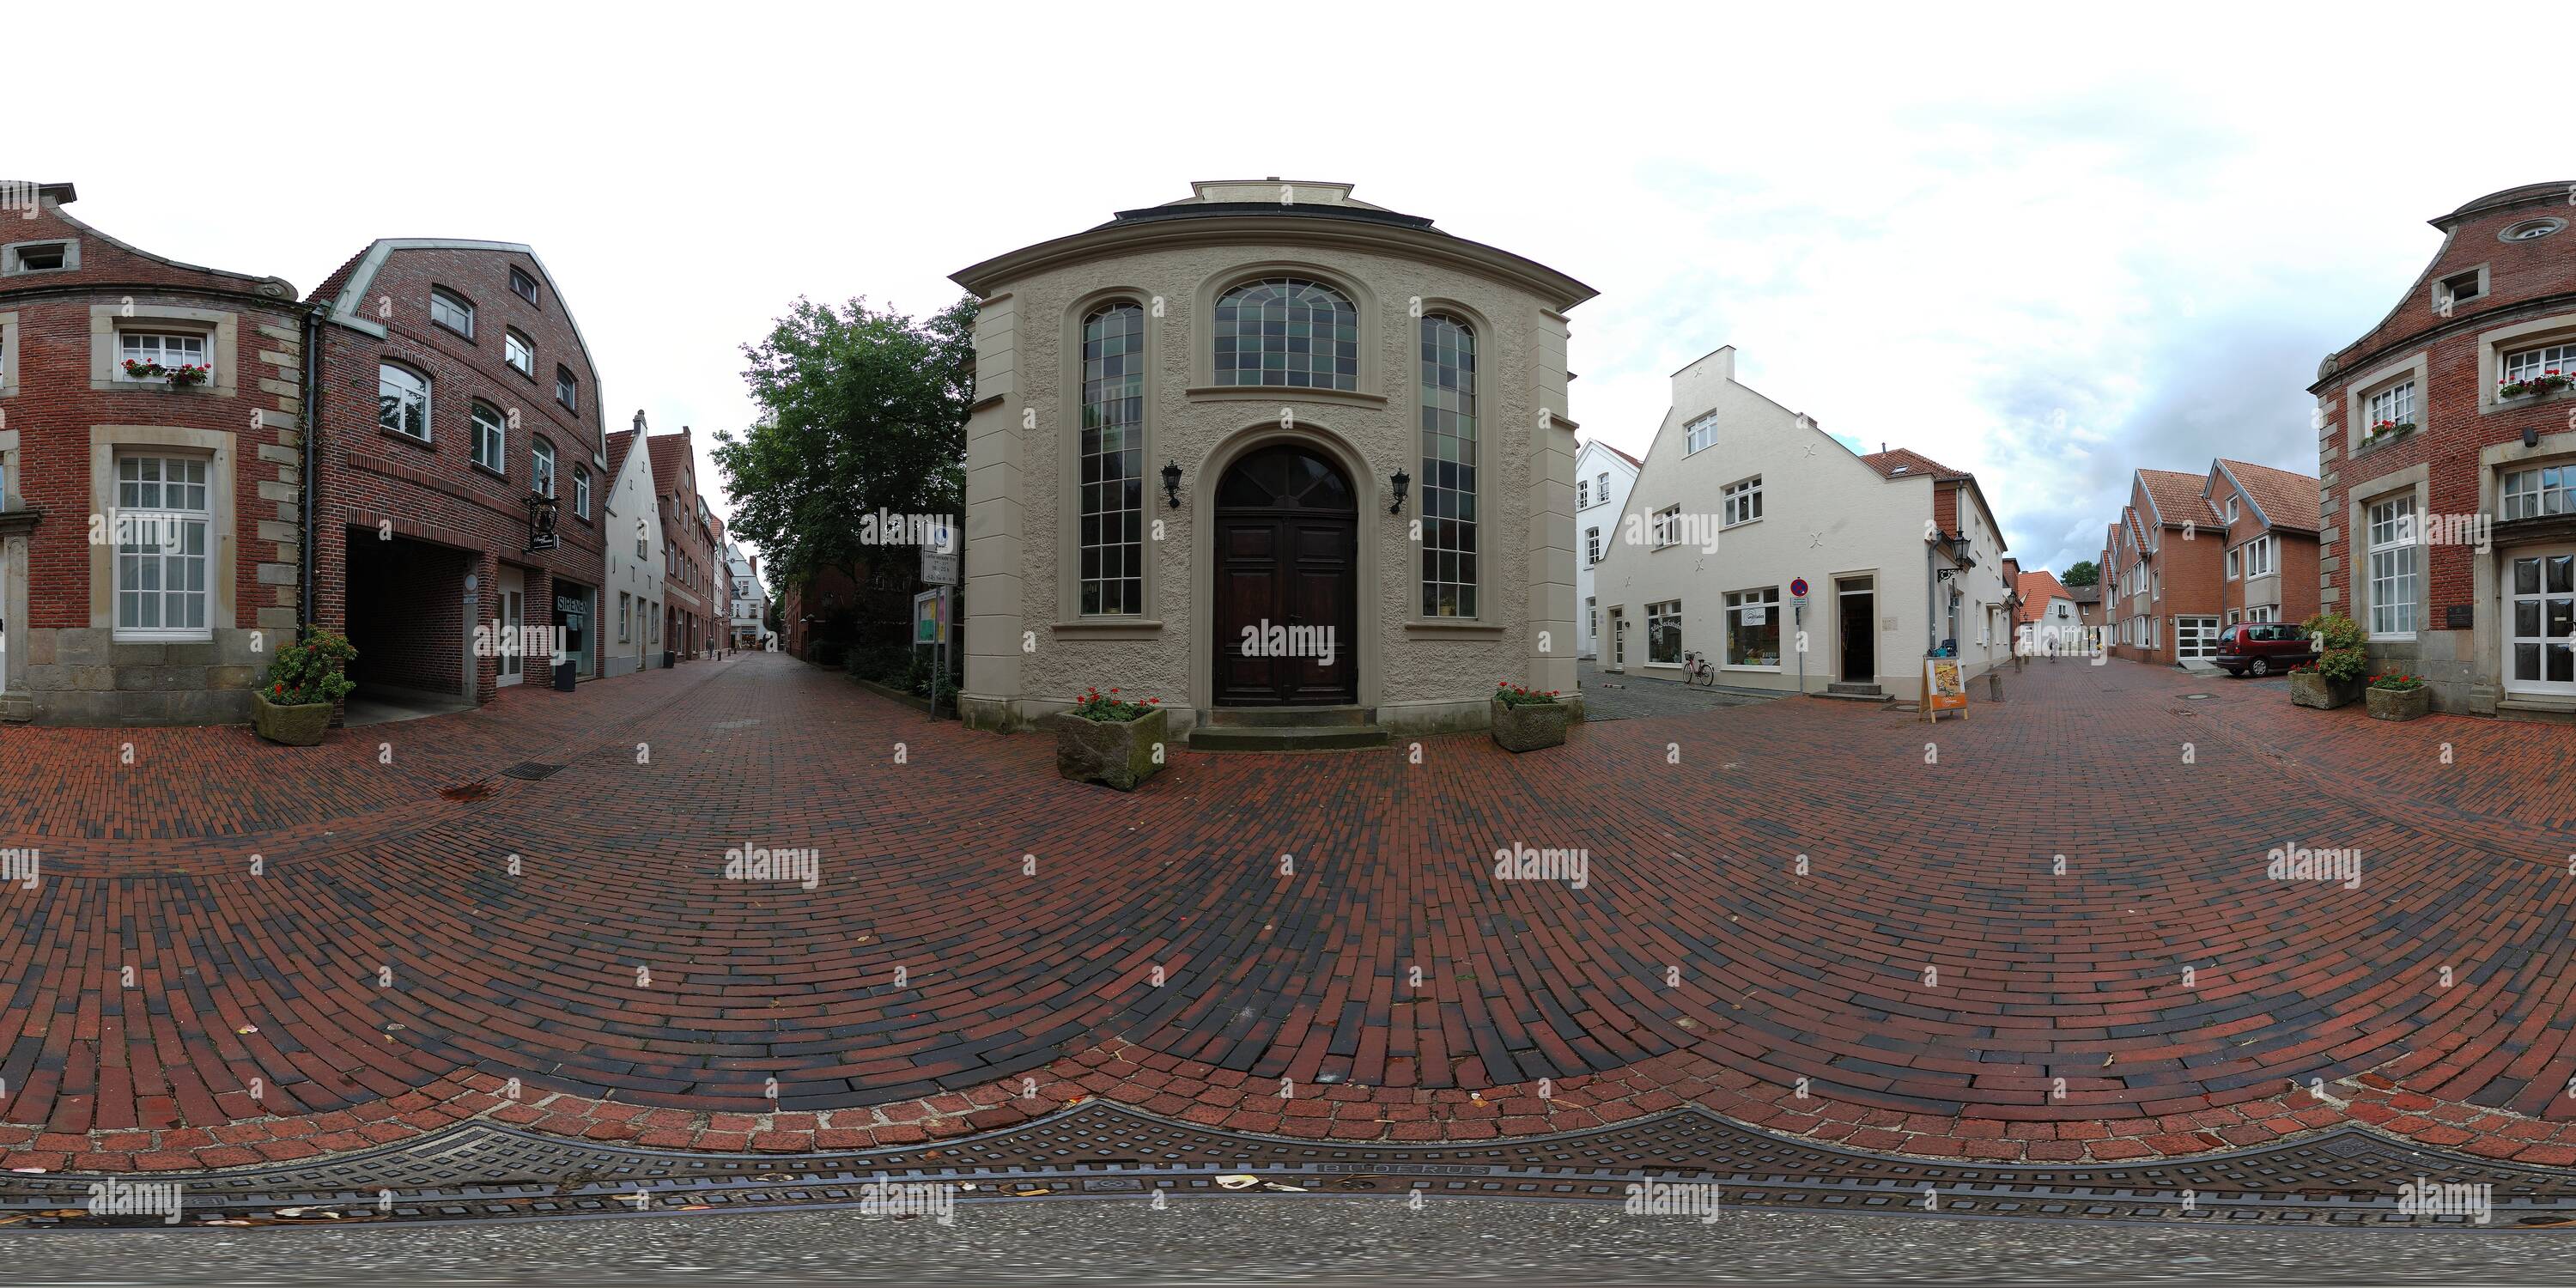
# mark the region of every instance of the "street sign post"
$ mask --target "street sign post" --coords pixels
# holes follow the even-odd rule
[[[921,549],[920,579],[925,583],[934,586],[955,586],[959,584],[961,555],[953,551],[941,551],[925,544]]]

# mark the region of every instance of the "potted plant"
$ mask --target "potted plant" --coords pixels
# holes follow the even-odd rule
[[[2371,425],[2365,433],[2363,446],[2372,447],[2392,440],[2414,430],[2416,426],[2414,422],[2402,422],[2390,420],[2382,420]]]
[[[2303,621],[2301,629],[2318,647],[2318,658],[2291,668],[2291,690],[2294,704],[2323,710],[2343,706],[2359,698],[2367,660],[2360,628],[2348,615],[2320,612]]]
[[[1072,709],[1056,717],[1058,773],[1062,777],[1078,781],[1099,781],[1120,791],[1130,791],[1163,768],[1169,717],[1153,697],[1140,702],[1119,699],[1116,687],[1105,696],[1095,688],[1086,689]]]
[[[320,744],[329,725],[335,704],[356,686],[344,674],[346,664],[358,653],[344,637],[327,629],[313,628],[300,640],[283,646],[273,659],[263,684],[254,691],[254,728],[261,737],[287,745],[308,746]]]
[[[1496,743],[1514,754],[1563,744],[1571,717],[1571,708],[1560,701],[1557,691],[1534,691],[1505,681],[1499,682],[1490,702],[1491,736]]]
[[[210,366],[203,364],[183,364],[178,366],[166,368],[162,371],[172,389],[189,388],[204,384],[210,378]]]
[[[128,378],[139,381],[164,378],[169,372],[158,363],[135,359],[125,359],[122,365]]]
[[[2430,688],[2421,677],[2397,673],[2389,673],[2371,678],[2367,691],[2367,713],[2373,719],[2403,721],[2419,718],[2430,711]]]
[[[2500,380],[2497,392],[2499,398],[2519,397],[2529,394],[2547,394],[2566,387],[2572,382],[2570,376],[2555,369],[2549,369],[2538,375],[2518,380]]]

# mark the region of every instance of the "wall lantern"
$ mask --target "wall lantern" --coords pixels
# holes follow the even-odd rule
[[[1167,464],[1160,472],[1170,508],[1178,508],[1180,504],[1179,490],[1183,475],[1182,471],[1175,461],[1167,458]]]
[[[1393,491],[1394,501],[1389,510],[1390,514],[1401,513],[1409,490],[1410,476],[1400,469],[1391,476],[1390,482]]]
[[[2527,428],[2522,431],[2522,444],[2526,449],[2538,447],[2539,434],[2536,428]]]

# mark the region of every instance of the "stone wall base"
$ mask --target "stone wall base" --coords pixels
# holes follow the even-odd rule
[[[217,629],[209,641],[174,643],[119,643],[108,628],[31,629],[27,635],[28,663],[24,670],[25,694],[35,723],[91,726],[245,724],[251,717],[250,691],[265,672],[275,646],[292,640],[292,630]]]

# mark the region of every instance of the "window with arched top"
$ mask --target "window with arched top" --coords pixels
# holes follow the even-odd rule
[[[1079,611],[1084,616],[1142,614],[1145,610],[1143,589],[1144,433],[1144,313],[1135,302],[1119,301],[1093,310],[1083,322],[1083,393],[1078,447]]]
[[[555,495],[555,454],[552,444],[540,436],[531,441],[531,489],[537,494],[550,497]]]
[[[1461,319],[1434,313],[1420,318],[1419,345],[1421,442],[1422,612],[1423,617],[1474,617],[1478,615],[1476,335]]]
[[[1214,377],[1216,385],[1357,390],[1359,369],[1359,315],[1347,296],[1329,286],[1307,280],[1282,277],[1249,282],[1227,291],[1217,302],[1213,321]]]

